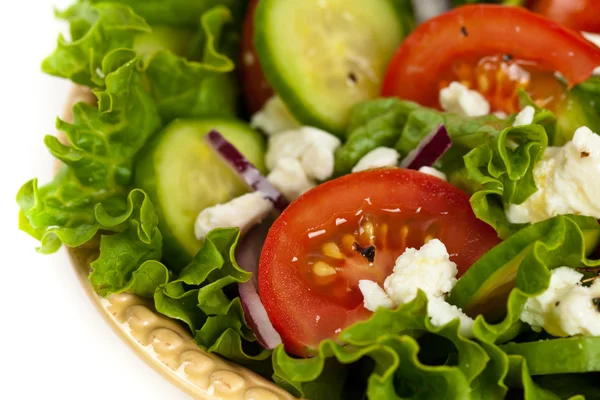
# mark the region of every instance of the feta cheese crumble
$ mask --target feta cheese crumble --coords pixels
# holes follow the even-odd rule
[[[458,82],[451,82],[449,86],[441,90],[439,96],[439,101],[443,110],[462,116],[470,117],[474,117],[486,115],[490,113],[490,105],[482,94],[476,91],[468,89],[466,86]]]
[[[297,198],[307,191],[316,186],[316,184],[307,177],[302,165],[296,158],[281,158],[271,172],[267,176],[267,178],[275,188],[281,192],[286,199],[292,200]]]
[[[326,132],[316,128],[306,126],[280,133],[269,138],[266,159],[267,168],[272,172],[266,177],[277,189],[281,191],[288,200],[293,200],[303,193],[316,185],[318,181],[325,180],[332,176],[334,168],[334,152],[341,144],[340,139]],[[302,170],[301,174],[298,164]]]
[[[581,286],[580,281],[584,275],[568,267],[561,267],[553,270],[548,289],[536,297],[528,299],[520,317],[522,321],[530,324],[533,330],[538,331],[542,329],[555,336],[561,337],[578,335],[593,336],[600,336],[600,312],[595,299],[600,298],[600,280],[596,280],[590,287]]]
[[[260,130],[269,136],[279,133],[283,131],[296,129],[301,127],[301,125],[288,110],[287,107],[278,96],[272,96],[265,104],[261,110],[253,115],[250,123],[251,127]]]
[[[210,231],[216,228],[237,227],[244,233],[250,228],[264,219],[272,209],[272,203],[268,200],[264,198],[260,192],[254,192],[243,195],[225,203],[206,208],[200,212],[195,222],[195,234],[198,240],[203,240]]]
[[[412,301],[416,296],[419,288],[428,296],[428,313],[433,325],[441,326],[457,318],[461,320],[460,329],[462,334],[466,337],[472,336],[472,328],[473,320],[466,315],[458,308],[447,303],[443,297],[455,286],[457,270],[456,264],[449,259],[449,255],[443,243],[437,239],[432,239],[419,249],[409,248],[397,259],[392,274],[385,279],[383,288],[379,287],[376,282],[365,280],[359,281],[359,287],[364,298],[364,307],[374,312],[378,307],[391,308]]]
[[[447,178],[446,174],[432,167],[426,166],[419,168],[419,172],[434,176],[439,178],[447,182]]]
[[[528,125],[532,124],[534,119],[535,111],[534,107],[530,106],[527,106],[521,110],[517,115],[515,120],[513,124],[513,127]]]
[[[394,148],[379,147],[365,154],[353,168],[351,172],[357,172],[374,168],[397,166],[400,155]]]
[[[590,216],[600,218],[600,187],[600,136],[594,133],[587,127],[581,127],[576,131],[572,140],[561,147],[548,147],[545,152],[543,158],[534,169],[534,178],[538,190],[524,202],[518,205],[512,204],[506,209],[507,218],[513,223],[535,223],[558,215],[573,214]]]

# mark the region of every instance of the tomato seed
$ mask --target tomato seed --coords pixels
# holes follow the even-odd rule
[[[336,274],[337,273],[334,267],[322,261],[319,261],[314,264],[312,268],[313,272],[316,276],[323,277],[331,276]]]
[[[328,242],[323,245],[322,248],[323,253],[327,256],[334,259],[343,260],[345,257],[342,253],[338,245],[332,242]]]

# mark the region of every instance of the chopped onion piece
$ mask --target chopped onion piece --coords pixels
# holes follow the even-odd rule
[[[252,273],[252,278],[247,282],[238,284],[239,294],[242,305],[248,325],[256,336],[259,343],[264,347],[268,349],[272,349],[282,343],[282,339],[273,326],[262,303],[257,290],[257,278],[258,266],[260,255],[264,241],[268,232],[269,223],[264,223],[252,229],[242,240],[236,253],[236,259],[240,267],[247,271]]]
[[[269,200],[273,203],[274,208],[281,212],[287,207],[288,203],[284,197],[238,149],[229,142],[216,130],[211,130],[204,138],[210,146],[225,162],[234,172],[238,174],[247,185],[254,190],[263,194],[263,197]]]
[[[420,168],[424,166],[432,166],[451,146],[451,140],[444,125],[440,125],[425,137],[422,139],[417,148],[408,153],[406,157],[400,162],[400,167],[418,170]]]

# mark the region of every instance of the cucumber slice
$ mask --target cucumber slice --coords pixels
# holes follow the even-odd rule
[[[158,134],[142,152],[136,166],[136,185],[148,193],[156,208],[159,218],[159,227],[163,236],[164,246],[164,257],[168,264],[175,269],[180,269],[188,263],[201,247],[201,242],[197,240],[194,234],[194,222],[199,212],[206,207],[225,202],[246,192],[247,189],[239,178],[218,158],[204,141],[203,136],[211,130],[216,129],[235,146],[258,168],[264,172],[264,157],[265,145],[263,137],[244,123],[236,120],[213,119],[176,120]]]
[[[403,39],[405,16],[393,0],[261,0],[257,8],[254,22],[255,32],[254,41],[265,76],[298,120],[304,124],[314,126],[340,135],[347,124],[350,109],[354,104],[379,96],[383,77],[389,61]]]

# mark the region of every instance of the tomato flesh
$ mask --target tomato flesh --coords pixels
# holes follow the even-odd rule
[[[364,308],[362,295],[358,287],[358,280],[368,279],[382,284],[393,268],[396,259],[408,247],[418,248],[431,238],[439,238],[446,246],[451,258],[457,265],[461,275],[484,253],[499,242],[495,231],[473,215],[467,195],[443,180],[414,171],[395,168],[372,170],[351,174],[325,183],[310,191],[291,204],[274,223],[264,244],[258,272],[259,292],[271,321],[282,337],[286,351],[301,356],[311,356],[322,339],[336,337],[339,332],[350,324],[368,318],[372,313]]]
[[[438,106],[440,83],[449,81],[455,77],[460,80],[461,74],[468,76],[468,80],[476,81],[485,77],[498,88],[498,93],[488,94],[496,111],[514,112],[516,91],[520,86],[523,75],[530,75],[524,84],[537,102],[544,102],[551,96],[553,105],[562,98],[562,89],[559,81],[553,76],[554,72],[560,72],[572,86],[590,77],[593,71],[600,63],[600,50],[577,33],[543,17],[521,8],[485,4],[460,7],[425,22],[409,35],[395,54],[388,68],[382,91],[383,96],[396,96],[428,106]],[[513,79],[508,79],[504,76],[498,76],[498,72],[507,75],[510,68],[518,71]],[[502,70],[502,61],[507,55],[510,59]]]
[[[600,2],[597,0],[534,0],[529,2],[529,6],[532,11],[536,12],[575,30],[596,33],[600,33]]]
[[[243,24],[242,35],[242,39],[240,49],[240,59],[239,63],[240,67],[239,73],[243,88],[243,92],[248,110],[251,114],[259,111],[269,98],[273,96],[274,92],[267,80],[262,70],[256,50],[253,43],[254,29],[254,14],[259,0],[253,0],[248,4],[247,13]]]
[[[536,63],[523,60],[515,60],[508,54],[497,56],[490,56],[471,62],[464,60],[457,61],[446,71],[441,75],[438,86],[438,90],[445,88],[453,81],[457,81],[471,89],[476,90],[484,96],[490,104],[492,111],[501,111],[507,113],[520,112],[519,91],[524,90],[535,102],[538,106],[555,111],[560,103],[566,98],[566,87],[555,76],[554,71],[543,71]],[[436,98],[436,104],[426,104],[427,106],[441,108]]]

